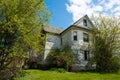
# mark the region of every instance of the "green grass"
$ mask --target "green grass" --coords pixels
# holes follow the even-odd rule
[[[104,74],[89,72],[81,72],[77,73],[69,72],[61,73],[53,71],[49,71],[35,70],[25,70],[26,74],[25,72],[25,76],[18,78],[14,79],[17,80],[120,80],[120,72],[118,73],[108,73]]]

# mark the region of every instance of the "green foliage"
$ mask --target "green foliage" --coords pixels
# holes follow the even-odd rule
[[[26,70],[27,73],[26,76],[20,78],[16,78],[13,80],[119,80],[120,78],[120,72],[118,73],[110,73],[102,74],[95,72],[82,72],[74,73],[72,72],[60,73],[52,71],[48,71],[34,70]]]
[[[56,67],[58,67],[67,68],[65,69],[69,70],[70,66],[73,64],[75,60],[74,59],[74,54],[73,56],[72,51],[69,46],[65,46],[62,50],[58,49],[55,49],[51,51],[48,57],[49,59],[48,60],[51,66],[52,65]]]
[[[119,70],[119,68],[117,66],[120,66],[116,64],[118,64],[118,61],[114,61],[115,58],[113,58],[114,55],[118,55],[120,54],[119,49],[120,51],[120,35],[119,18],[111,17],[113,18],[109,17],[106,16],[106,17],[100,15],[99,17],[94,17],[94,21],[93,19],[94,23],[93,30],[94,30],[93,35],[93,46],[94,56],[96,64],[96,68],[100,71],[110,72],[111,71],[116,71],[116,69]]]
[[[108,72],[118,72],[120,68],[120,57],[113,56],[111,59],[111,62]]]
[[[67,71],[63,68],[51,68],[50,71],[53,71],[61,73],[65,73]]]
[[[41,51],[45,50],[44,49],[44,43],[45,35],[43,38],[41,31],[43,27],[43,25],[47,24],[48,22],[49,13],[46,9],[44,2],[44,0],[0,0],[0,70],[5,69],[11,62],[13,57],[16,56],[22,57],[26,57],[27,53],[29,50],[33,50],[35,52],[42,53]]]

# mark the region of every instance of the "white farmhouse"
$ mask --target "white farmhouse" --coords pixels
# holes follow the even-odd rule
[[[91,28],[93,24],[92,23],[86,14],[85,16],[84,16],[77,21],[71,25],[66,29],[65,30],[56,28],[54,27],[45,27],[44,30],[46,33],[46,41],[45,45],[44,60],[45,60],[51,49],[57,48],[61,48],[66,45],[69,45],[73,51],[74,54],[77,55],[77,59],[78,59],[77,63],[75,65],[79,66],[81,69],[85,69],[86,64],[87,66],[88,60],[92,55],[91,54],[90,47],[92,39],[92,32]]]

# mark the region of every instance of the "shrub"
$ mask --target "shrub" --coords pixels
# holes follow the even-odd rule
[[[120,60],[119,57],[114,56],[111,60],[110,72],[115,72],[119,71],[120,67],[120,62],[119,64]]]
[[[109,60],[109,64],[106,64],[104,68],[102,67],[98,69],[98,71],[103,72],[118,72],[120,68],[120,62],[119,64],[120,60],[119,57],[113,56],[115,57],[113,57]],[[107,67],[106,68],[106,66],[107,66]]]
[[[68,47],[64,47],[61,51],[60,49],[55,49],[51,51],[47,59],[49,65],[53,67],[59,68],[63,68],[67,69],[67,72],[70,68],[70,67],[74,62],[74,57],[70,48],[67,46]]]

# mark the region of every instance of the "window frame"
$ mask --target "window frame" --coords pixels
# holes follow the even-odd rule
[[[78,35],[77,31],[73,31],[73,41],[78,41],[78,36],[77,33]]]
[[[87,20],[85,19],[83,19],[83,25],[86,26],[87,26]]]
[[[89,34],[87,33],[83,33],[83,41],[85,42],[89,42]]]

